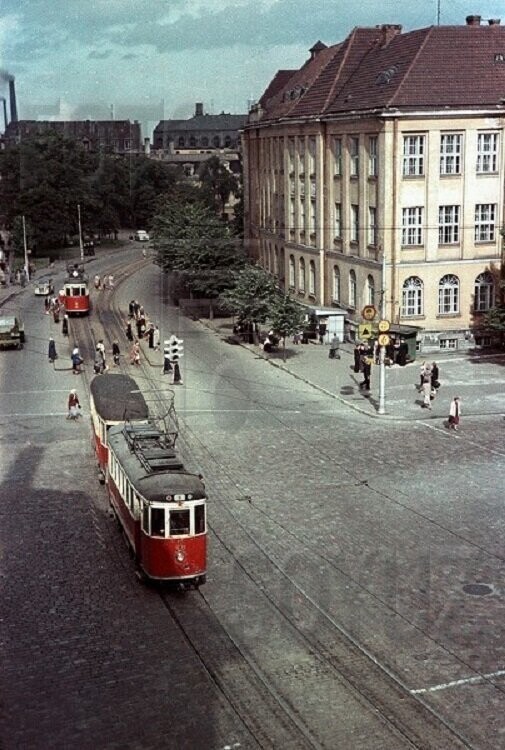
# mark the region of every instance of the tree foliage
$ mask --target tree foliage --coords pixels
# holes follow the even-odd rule
[[[209,207],[200,202],[180,203],[167,199],[152,221],[156,262],[167,272],[176,272],[183,283],[199,295],[214,298],[233,283],[233,271],[243,265],[244,261],[242,251],[233,237],[228,226],[221,221]]]
[[[199,177],[203,191],[211,205],[215,205],[216,209],[224,216],[225,212],[225,207],[229,200],[232,194],[237,195],[239,191],[238,181],[236,177],[220,160],[218,156],[214,155],[202,164],[199,173]]]
[[[300,330],[304,323],[305,314],[305,310],[298,302],[288,295],[279,292],[273,302],[269,315],[273,330],[281,336],[283,340],[283,356],[286,357],[286,337],[291,335]]]
[[[275,279],[258,266],[247,265],[234,274],[232,287],[221,295],[220,301],[223,306],[236,315],[242,322],[264,323],[268,318],[277,293],[277,287]]]

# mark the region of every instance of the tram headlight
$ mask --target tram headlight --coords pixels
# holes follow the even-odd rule
[[[177,562],[181,563],[184,562],[186,556],[184,550],[183,551],[182,549],[177,551],[175,557]]]

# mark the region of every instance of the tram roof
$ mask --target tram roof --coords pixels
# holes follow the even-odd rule
[[[90,389],[97,412],[103,420],[118,422],[128,420],[145,419],[149,417],[147,404],[134,379],[128,375],[108,373],[95,376],[91,382]]]
[[[205,487],[200,477],[187,471],[173,449],[167,448],[151,448],[144,450],[144,463],[137,453],[132,449],[125,434],[125,429],[123,425],[115,425],[108,430],[108,443],[133,486],[148,502],[167,502],[166,496],[177,494],[192,494],[194,499],[202,499],[206,497]],[[165,468],[173,463],[174,469]]]

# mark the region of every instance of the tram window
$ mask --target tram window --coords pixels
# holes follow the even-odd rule
[[[143,530],[147,533],[149,533],[149,506],[145,503],[143,507],[142,520],[142,526]]]
[[[165,537],[165,508],[151,508],[151,536]]]
[[[80,287],[71,287],[71,296],[80,296],[81,292],[80,291]]]
[[[205,506],[203,504],[195,506],[195,534],[200,534],[205,532]]]
[[[190,533],[190,510],[172,510],[170,513],[170,535],[172,536],[185,535]]]

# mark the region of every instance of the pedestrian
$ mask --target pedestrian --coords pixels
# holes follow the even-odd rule
[[[293,334],[292,344],[298,345],[300,344],[301,336],[300,332],[297,329]]]
[[[461,411],[461,401],[459,396],[455,396],[451,402],[450,406],[449,415],[448,425],[449,429],[458,430],[460,421]]]
[[[326,323],[320,322],[318,328],[319,342],[320,344],[324,344],[324,338],[326,334],[327,327]]]
[[[110,290],[114,289],[114,278],[113,274],[109,274],[108,279],[108,286]]]
[[[340,359],[339,346],[340,348],[340,342],[339,338],[335,334],[330,342],[329,358],[334,359]]]
[[[358,373],[360,370],[361,348],[359,342],[356,342],[355,344],[353,353],[354,357],[354,373]]]
[[[101,278],[99,274],[96,274],[94,277],[94,283],[95,289],[99,290],[101,287]]]
[[[420,376],[420,390],[423,390],[424,383],[428,381],[431,385],[432,372],[431,368],[431,364],[425,361],[421,367]]]
[[[170,348],[169,341],[164,341],[163,356],[163,374],[169,374],[172,370],[172,365],[170,359]]]
[[[135,319],[137,319],[139,315],[140,307],[139,301],[135,300],[133,302],[133,314]]]
[[[142,257],[145,259],[147,256],[147,252],[145,247],[143,248],[142,249]]]
[[[48,358],[50,363],[54,363],[58,356],[56,350],[55,340],[52,338],[49,339],[48,350]]]
[[[129,315],[132,319],[134,317],[135,301],[136,300],[131,300],[129,303],[128,310]]]
[[[423,401],[422,408],[431,409],[431,390],[432,392],[431,383],[431,378],[428,374],[424,379],[421,391],[423,395]]]
[[[173,377],[172,384],[183,384],[180,369],[178,361],[174,362],[173,371]]]
[[[112,346],[112,350],[113,360],[115,365],[118,366],[120,362],[120,350],[119,345],[117,341],[114,341]]]
[[[126,327],[125,331],[127,339],[132,342],[133,342],[134,339],[132,329],[132,325],[131,321],[128,321]]]
[[[140,339],[141,337],[142,339],[142,327],[143,323],[142,322],[142,318],[138,317],[136,320],[137,337]]]
[[[47,315],[48,315],[50,311],[50,307],[51,301],[49,296],[47,296],[44,301],[45,313]]]
[[[439,376],[439,370],[438,365],[434,361],[431,366],[431,380],[432,388],[436,391],[440,387]]]
[[[369,391],[370,389],[371,368],[372,360],[370,357],[366,356],[362,358],[362,369],[364,381],[360,384],[360,388]]]
[[[150,323],[149,326],[147,334],[148,340],[148,345],[149,349],[154,349],[154,336],[155,328],[153,323]]]
[[[53,312],[53,317],[54,323],[59,324],[60,308],[59,302],[54,305]]]
[[[81,370],[81,365],[83,361],[80,356],[78,347],[75,345],[72,351],[71,357],[73,374],[80,374]]]
[[[400,343],[398,351],[397,359],[397,363],[401,366],[405,366],[407,361],[408,353],[408,345],[404,338],[400,338]]]
[[[72,389],[69,394],[68,399],[68,408],[67,419],[71,419],[76,420],[81,416],[80,409],[81,409],[79,399],[76,390]]]
[[[139,366],[140,364],[140,345],[138,341],[139,340],[135,340],[132,347],[131,352],[131,364],[134,365]]]
[[[160,347],[160,338],[161,336],[160,331],[158,326],[156,325],[154,329],[153,340],[153,346],[155,351],[159,351]]]
[[[62,333],[64,336],[68,336],[69,332],[69,318],[68,314],[65,313],[63,317],[62,326]]]

